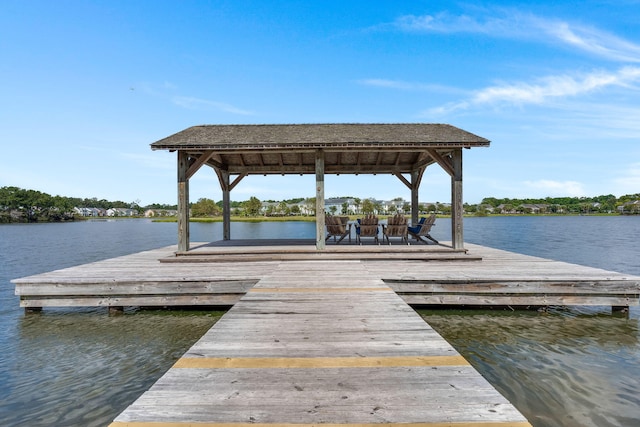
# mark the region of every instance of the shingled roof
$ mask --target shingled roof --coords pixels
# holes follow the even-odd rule
[[[324,151],[325,173],[334,174],[385,173],[400,174],[422,169],[434,163],[445,164],[443,160],[455,149],[488,146],[490,142],[486,139],[447,124],[286,124],[282,125],[210,125],[194,126],[151,144],[153,150],[185,151],[192,159],[201,158],[204,163],[218,170],[223,170],[233,174],[315,174],[315,150]]]
[[[316,148],[325,148],[338,147],[342,148],[367,146],[372,147],[446,147],[450,148],[488,146],[491,141],[447,124],[416,124],[273,124],[251,125],[206,125],[194,126],[151,144],[152,150],[167,149],[171,150],[190,149],[218,150],[249,149]]]

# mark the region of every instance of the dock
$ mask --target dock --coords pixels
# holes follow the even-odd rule
[[[601,305],[622,308],[640,304],[640,277],[510,252],[467,243],[464,250],[453,250],[445,245],[328,245],[325,251],[317,251],[310,241],[253,241],[195,243],[191,252],[176,254],[177,246],[171,246],[13,280],[22,308],[33,310],[49,307],[98,306],[117,308],[129,306],[166,307],[175,306],[233,306],[250,289],[285,261],[358,261],[371,274],[380,279],[410,305],[453,305],[478,306],[543,307],[553,305]]]
[[[281,263],[257,283],[189,350],[152,387],[115,419],[109,427],[180,426],[310,426],[324,424],[331,426],[371,426],[375,425],[432,426],[522,427],[530,426],[526,419],[390,288],[359,261],[322,261],[291,261]]]
[[[410,305],[441,305],[529,307],[553,305],[607,305],[617,308],[639,305],[640,277],[467,244],[465,250],[454,250],[446,245],[332,245],[320,253],[308,242],[240,242],[196,243],[190,252],[181,253],[171,246],[13,280],[21,306],[30,311],[55,306],[101,306],[117,309],[128,306],[225,306],[231,308],[171,369],[115,419],[110,427],[237,427],[282,425],[296,427],[324,424],[335,427],[393,426],[418,427],[525,427],[531,424],[458,353],[413,310]]]

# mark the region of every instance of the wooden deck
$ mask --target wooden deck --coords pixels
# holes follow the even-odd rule
[[[381,425],[424,427],[522,427],[530,425],[517,410],[475,371],[460,355],[407,305],[416,304],[537,306],[542,304],[636,306],[640,292],[640,277],[516,254],[467,243],[467,251],[454,251],[442,245],[332,245],[320,254],[304,242],[288,242],[255,247],[247,241],[230,248],[229,243],[203,244],[187,254],[176,254],[176,246],[158,249],[14,280],[21,307],[30,308],[57,306],[233,306],[158,382],[113,421],[112,427],[182,427],[305,426],[321,424],[349,427]]]
[[[361,261],[290,261],[278,263],[226,314],[154,385],[114,420],[110,427],[255,426],[359,426],[390,425],[442,427],[446,426],[521,427],[530,426],[527,420],[375,274]]]
[[[441,245],[328,245],[325,251],[319,252],[305,241],[267,242],[240,241],[231,246],[229,242],[196,245],[189,253],[176,255],[176,247],[172,246],[14,280],[16,294],[20,296],[20,305],[28,309],[57,306],[229,306],[237,303],[246,292],[285,261],[358,261],[369,273],[382,280],[410,304],[539,306],[556,305],[602,305],[627,307],[638,304],[640,292],[640,277],[518,254],[467,243],[465,251],[456,251]]]

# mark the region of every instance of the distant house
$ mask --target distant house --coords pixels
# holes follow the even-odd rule
[[[325,200],[325,212],[332,213],[332,206],[336,214],[355,214],[357,211],[357,207],[353,198],[330,198]],[[343,212],[343,207],[346,202],[346,212]]]
[[[407,202],[402,199],[397,200],[385,201],[381,202],[382,210],[386,213],[404,213],[404,208],[407,203]]]
[[[619,213],[622,214],[640,214],[640,200],[637,200],[633,201],[627,202],[617,207]]]
[[[314,210],[310,208],[308,204],[303,201],[304,202],[295,203],[290,206],[293,208],[293,206],[297,206],[298,210],[301,215],[313,215]]]
[[[123,208],[111,208],[106,211],[106,215],[110,217],[128,217],[135,216],[139,213],[137,211],[133,209]]]
[[[549,205],[547,204],[523,204],[518,207],[518,208],[521,212],[528,213],[538,214],[547,212]]]
[[[104,216],[106,215],[106,211],[104,209],[88,207],[74,207],[73,210],[74,214],[84,217],[99,217]]]
[[[177,214],[177,210],[165,209],[148,209],[144,212],[144,216],[148,218],[153,217],[167,217],[176,216]]]

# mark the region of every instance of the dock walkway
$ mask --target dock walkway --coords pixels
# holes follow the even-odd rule
[[[497,427],[530,427],[526,419],[390,288],[361,261],[333,261],[278,261],[167,373],[114,421],[110,427],[252,426],[269,425],[305,426],[323,424],[343,426],[396,425],[434,427],[454,426]]]

